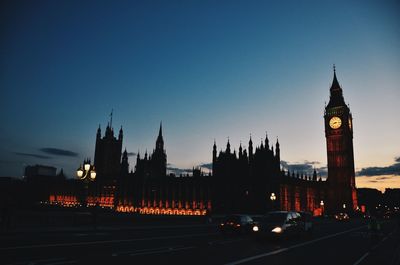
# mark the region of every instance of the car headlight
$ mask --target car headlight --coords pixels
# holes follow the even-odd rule
[[[259,228],[256,224],[254,227],[253,225],[253,230],[254,232],[258,232],[259,230]]]
[[[281,233],[282,232],[282,228],[280,227],[275,227],[275,228],[271,230],[271,232],[276,233]]]

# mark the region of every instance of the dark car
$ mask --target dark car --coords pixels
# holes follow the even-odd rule
[[[233,215],[229,215],[225,217],[223,221],[219,226],[220,231],[223,233],[249,233],[251,232],[254,225],[254,221],[253,220],[250,216],[246,215],[239,214],[235,214]]]
[[[253,227],[253,233],[258,237],[281,237],[284,235],[290,235],[299,234],[304,232],[304,223],[300,214],[301,213],[290,211],[273,211],[275,212],[270,212],[263,216]]]

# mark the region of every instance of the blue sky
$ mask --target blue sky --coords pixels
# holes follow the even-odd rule
[[[122,125],[124,129],[124,146],[131,152],[153,150],[159,124],[162,119],[168,160],[174,167],[187,168],[211,161],[211,148],[215,138],[219,149],[224,148],[228,137],[237,149],[240,141],[246,146],[251,132],[256,143],[264,139],[266,130],[273,143],[279,137],[282,159],[291,164],[309,165],[311,161],[317,168],[326,166],[326,152],[323,123],[324,102],[329,100],[329,89],[333,74],[332,65],[336,64],[338,78],[354,116],[354,137],[355,159],[357,171],[374,167],[385,169],[397,165],[396,158],[400,156],[399,146],[400,54],[400,5],[398,1],[117,1],[3,1],[1,9],[0,123],[0,176],[21,176],[25,165],[42,164],[63,168],[68,176],[73,177],[74,171],[85,157],[93,158],[96,129],[100,123],[104,130],[110,113],[114,109],[113,125],[117,128]],[[387,185],[400,187],[399,170],[392,173],[386,174],[395,182]],[[68,155],[51,152],[44,148],[54,148],[73,152]],[[363,177],[366,182],[381,175]],[[130,157],[132,168],[136,159]]]

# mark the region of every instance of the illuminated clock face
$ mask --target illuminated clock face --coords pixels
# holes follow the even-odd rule
[[[329,122],[329,124],[332,129],[336,129],[340,127],[342,123],[342,122],[340,118],[335,116],[336,117],[332,117]]]

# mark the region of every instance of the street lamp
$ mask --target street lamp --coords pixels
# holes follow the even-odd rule
[[[270,199],[272,203],[273,208],[275,208],[275,203],[276,197],[275,193],[271,193],[270,198]]]
[[[96,173],[94,165],[92,165],[90,164],[90,160],[86,160],[85,159],[83,167],[81,164],[79,167],[76,172],[76,174],[79,180],[82,180],[85,184],[86,197],[85,199],[86,205],[87,207],[88,190],[88,186],[89,182],[93,182],[96,178]]]
[[[321,211],[321,215],[324,216],[324,201],[322,200],[320,201]]]
[[[88,183],[90,181],[94,181],[96,177],[96,173],[94,165],[92,165],[90,164],[90,160],[85,160],[84,163],[83,168],[82,165],[80,165],[76,172],[78,179],[82,180]]]

